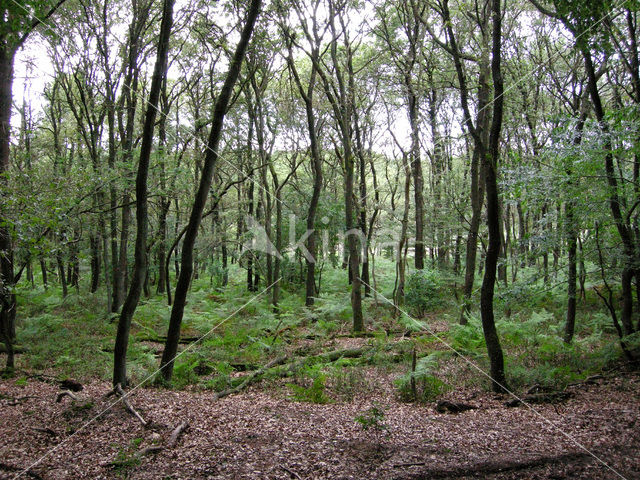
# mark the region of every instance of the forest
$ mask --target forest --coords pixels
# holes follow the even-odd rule
[[[0,1],[0,478],[431,479],[640,478],[640,64],[638,0],[23,0]]]

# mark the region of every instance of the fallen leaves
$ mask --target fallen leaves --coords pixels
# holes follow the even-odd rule
[[[12,380],[0,380],[0,399],[25,398],[18,403],[5,402],[0,427],[0,457],[7,468],[0,467],[0,478],[12,478],[18,472],[48,454],[30,473],[45,479],[115,478],[124,474],[137,479],[175,478],[247,479],[476,478],[620,478],[577,445],[581,444],[626,478],[638,478],[640,467],[640,434],[635,426],[640,413],[640,378],[634,374],[573,387],[572,397],[561,404],[534,406],[548,422],[527,408],[510,409],[502,405],[506,398],[480,391],[453,391],[443,400],[458,405],[473,399],[475,409],[452,415],[437,413],[432,405],[403,404],[395,399],[390,379],[378,374],[378,386],[366,395],[356,395],[352,401],[321,405],[292,402],[287,396],[287,389],[272,381],[267,391],[257,386],[218,401],[214,392],[178,392],[149,388],[138,389],[128,399],[149,421],[151,428],[145,428],[119,404],[95,420],[91,420],[113,402],[103,396],[110,387],[106,382],[87,382],[81,396],[89,407],[73,410],[76,401],[54,403],[58,386],[35,378],[20,386]],[[384,431],[365,430],[354,419],[375,405],[383,412]],[[108,467],[130,446],[136,461],[122,462],[117,471]]]

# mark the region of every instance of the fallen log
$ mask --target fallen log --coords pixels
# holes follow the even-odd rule
[[[313,365],[319,363],[331,363],[343,358],[361,358],[364,354],[373,350],[373,347],[362,347],[360,348],[351,348],[332,351],[316,355],[311,355],[290,363],[281,368],[273,372],[276,376],[287,377],[292,375],[298,370],[306,366]]]
[[[66,396],[68,396],[73,400],[78,400],[77,396],[76,396],[69,390],[64,390],[60,392],[59,392],[56,397],[56,403],[60,403],[62,399]]]
[[[479,408],[473,405],[457,402],[453,402],[445,400],[441,400],[437,402],[435,409],[440,413],[447,413],[447,412],[456,414],[473,409]]]
[[[562,391],[560,392],[555,392],[541,393],[526,395],[521,398],[515,398],[503,403],[508,407],[515,407],[524,404],[540,404],[561,402],[573,396],[571,392]]]
[[[231,394],[237,393],[258,380],[270,369],[276,365],[280,365],[286,361],[287,357],[286,355],[274,359],[261,368],[250,375],[241,383],[235,387],[216,393],[216,398],[219,399],[227,396]]]

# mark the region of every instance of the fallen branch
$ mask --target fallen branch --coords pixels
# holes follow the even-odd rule
[[[148,427],[148,422],[146,422],[142,416],[131,406],[126,397],[126,395],[121,386],[120,383],[117,383],[114,390],[118,395],[129,412],[133,414],[142,424],[144,427]]]
[[[286,361],[287,357],[286,355],[274,359],[261,368],[250,375],[240,384],[236,387],[224,390],[216,394],[216,398],[219,399],[227,396],[231,394],[237,393],[256,381],[262,377],[268,370],[277,365],[280,365]]]
[[[12,406],[16,406],[29,399],[36,398],[40,398],[39,396],[35,396],[31,395],[27,396],[19,397],[16,398],[4,395],[0,395],[0,400],[8,400],[8,401],[7,405]]]
[[[25,470],[21,468],[17,467],[1,462],[0,463],[0,469],[11,472],[18,472],[14,478],[18,477],[25,474],[28,476],[37,480],[43,480],[43,477],[36,473],[30,470]]]
[[[290,474],[293,478],[296,478],[301,480],[301,476],[296,472],[282,465],[280,467],[285,471]]]
[[[51,436],[56,437],[58,436],[57,432],[56,432],[50,428],[45,428],[31,427],[32,429],[33,430],[37,432],[46,434]]]
[[[174,429],[167,443],[167,448],[173,448],[177,442],[180,436],[183,432],[189,428],[189,423],[187,422],[183,422]]]
[[[449,412],[454,414],[463,412],[469,410],[473,409],[477,409],[477,407],[473,405],[457,402],[453,402],[445,400],[440,400],[442,401],[438,401],[435,408],[440,413],[445,413]]]
[[[135,454],[139,457],[142,457],[149,454],[155,454],[165,449],[165,448],[166,447],[157,445],[155,446],[150,446],[145,448],[141,450]]]
[[[536,458],[523,462],[503,461],[488,461],[475,464],[463,464],[450,469],[425,469],[420,471],[418,478],[441,479],[449,479],[462,477],[466,478],[472,476],[480,475],[485,478],[488,474],[511,472],[515,472],[559,463],[568,464],[571,462],[583,462],[588,460],[592,457],[586,453],[568,453],[556,456],[545,456]],[[399,467],[419,466],[419,464],[398,464]]]
[[[60,403],[61,401],[65,396],[69,396],[72,400],[78,400],[78,398],[74,393],[69,390],[64,390],[60,392],[59,392],[56,397],[56,403]]]
[[[180,436],[189,426],[189,422],[183,422],[174,429],[171,434],[169,439],[165,445],[152,445],[144,448],[134,453],[130,457],[123,459],[118,459],[100,464],[104,467],[117,468],[124,466],[131,466],[132,461],[137,462],[143,457],[150,454],[156,454],[164,450],[173,448],[176,444]],[[118,395],[122,395],[118,391]]]
[[[391,466],[394,468],[400,468],[416,466],[425,466],[426,464],[426,462],[407,462],[409,463],[405,463],[395,464]]]
[[[563,391],[561,392],[539,393],[540,394],[525,395],[522,399],[515,398],[504,403],[506,407],[515,407],[525,403],[530,404],[539,404],[560,402],[572,397],[573,393]]]

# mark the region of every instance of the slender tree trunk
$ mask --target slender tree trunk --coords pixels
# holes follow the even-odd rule
[[[411,132],[411,163],[414,191],[415,213],[416,231],[414,260],[416,269],[424,269],[425,261],[424,226],[424,210],[423,189],[424,189],[419,137],[418,104],[418,97],[413,91],[413,86],[410,80],[405,80],[405,84],[408,90],[408,98],[409,120]]]
[[[42,280],[43,286],[46,291],[48,287],[48,279],[47,264],[46,260],[42,254],[41,253],[39,260],[41,270]]]
[[[491,68],[494,87],[494,106],[489,143],[489,147],[485,160],[485,179],[487,198],[487,223],[489,231],[489,245],[487,251],[484,275],[481,292],[481,313],[483,330],[489,357],[493,391],[502,392],[506,387],[506,380],[504,370],[504,360],[495,324],[493,302],[498,257],[500,253],[500,224],[499,199],[497,179],[499,155],[499,143],[503,112],[503,82],[501,70],[501,0],[492,0],[492,22],[493,26],[492,41],[492,61]]]
[[[138,303],[147,271],[147,246],[148,220],[147,183],[153,138],[154,126],[162,83],[167,71],[167,63],[171,30],[173,22],[173,12],[174,0],[165,0],[163,6],[163,13],[156,61],[154,69],[143,130],[143,135],[136,181],[136,213],[137,229],[135,247],[134,272],[129,292],[123,305],[119,321],[114,350],[114,362],[113,385],[127,386],[126,370],[126,357],[131,321]]]
[[[199,187],[195,197],[183,244],[180,274],[175,292],[175,297],[172,309],[165,347],[161,361],[162,376],[166,382],[171,380],[180,334],[180,330],[188,288],[193,266],[193,250],[204,207],[211,187],[212,177],[218,158],[218,148],[221,136],[225,114],[231,97],[233,88],[239,75],[241,66],[261,5],[261,0],[251,0],[246,22],[232,60],[223,86],[216,100],[205,159]]]
[[[573,197],[573,170],[570,165],[566,170],[567,177],[568,195],[565,207],[566,231],[566,236],[568,256],[568,277],[567,294],[568,298],[564,336],[564,342],[568,344],[571,343],[575,329],[576,308],[577,254],[578,227],[576,223],[575,212],[575,200]],[[573,141],[575,148],[581,144],[583,130],[586,119],[586,113],[582,113],[578,121]]]

